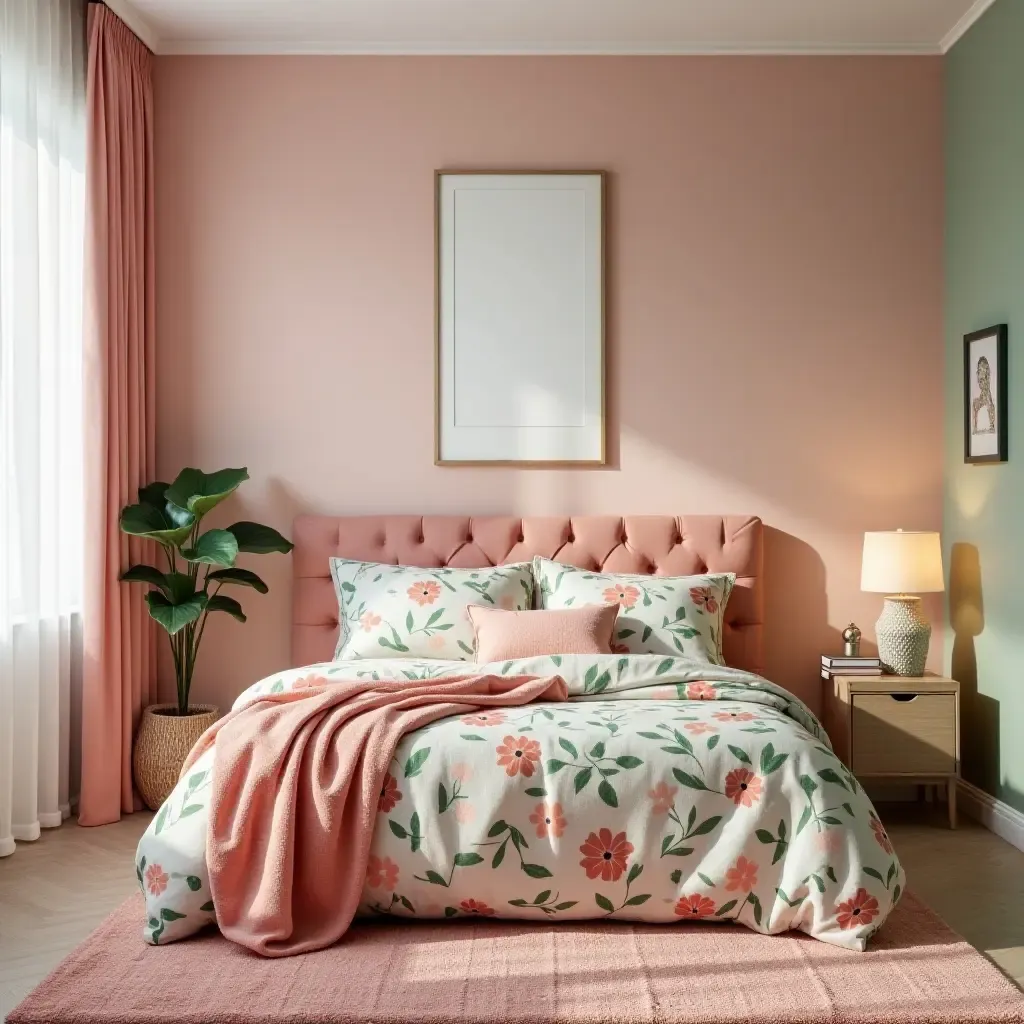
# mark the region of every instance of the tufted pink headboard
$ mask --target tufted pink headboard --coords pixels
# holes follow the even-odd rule
[[[688,575],[708,571],[737,573],[737,584],[726,610],[724,645],[728,665],[760,673],[762,669],[763,596],[762,522],[754,516],[689,516],[475,517],[459,516],[376,516],[344,517],[300,516],[294,522],[292,661],[296,666],[331,660],[340,626],[329,564],[330,556],[411,566],[472,568],[528,560],[539,555],[588,569],[660,575]]]

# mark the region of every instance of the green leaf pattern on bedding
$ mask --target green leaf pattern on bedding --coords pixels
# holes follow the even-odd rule
[[[661,655],[563,656],[481,666],[403,659],[326,664],[278,674],[246,690],[235,706],[305,681],[366,675],[387,680],[483,672],[563,676],[570,687],[570,702],[488,710],[445,718],[403,738],[381,790],[361,912],[413,918],[497,916],[530,920],[608,918],[656,922],[733,920],[767,934],[797,929],[841,946],[861,950],[905,890],[905,878],[889,837],[855,778],[833,754],[820,724],[802,703],[782,688],[742,671]],[[180,782],[138,845],[137,875],[147,899],[145,938],[155,944],[183,938],[216,919],[205,861],[205,821],[212,780],[213,751],[207,752]]]

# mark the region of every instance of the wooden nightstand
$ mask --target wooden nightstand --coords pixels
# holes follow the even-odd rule
[[[960,771],[959,682],[927,673],[924,677],[874,676],[836,676],[825,684],[825,724],[838,756],[860,780],[882,778],[930,783],[943,782],[947,787],[950,828],[956,828],[956,789]]]

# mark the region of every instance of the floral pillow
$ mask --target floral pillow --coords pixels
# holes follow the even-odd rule
[[[453,660],[474,660],[474,628],[465,609],[472,604],[511,610],[522,610],[532,608],[534,583],[530,563],[519,563],[479,569],[420,568],[331,558],[330,564],[339,606],[340,634],[334,660],[402,657]]]
[[[534,576],[540,589],[541,605],[545,610],[591,604],[619,605],[612,650],[622,653],[676,655],[720,665],[725,665],[722,647],[722,629],[725,607],[735,583],[735,574],[730,573],[680,577],[602,573],[585,570],[538,557],[534,561]]]

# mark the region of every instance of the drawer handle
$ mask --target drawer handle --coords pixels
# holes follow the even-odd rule
[[[908,703],[916,700],[919,694],[913,693],[892,693],[890,695],[892,700],[904,703]]]

